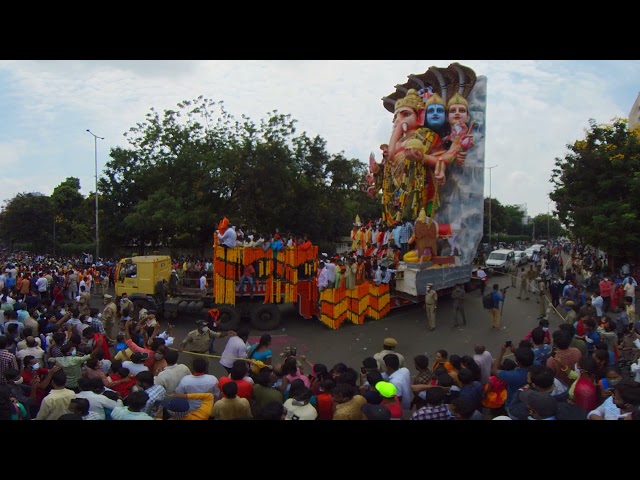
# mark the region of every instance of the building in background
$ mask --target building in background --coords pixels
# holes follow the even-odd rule
[[[629,114],[629,130],[637,129],[640,125],[640,93],[635,101],[634,105],[633,105]]]

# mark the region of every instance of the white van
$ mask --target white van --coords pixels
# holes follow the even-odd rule
[[[524,250],[530,262],[531,261],[533,260],[533,254],[537,252],[539,256],[541,252],[544,248],[544,246],[539,244],[535,244]]]
[[[508,272],[510,268],[513,264],[515,260],[515,254],[514,250],[510,249],[500,249],[491,252],[488,257],[486,261],[486,265],[489,270],[504,272]]]

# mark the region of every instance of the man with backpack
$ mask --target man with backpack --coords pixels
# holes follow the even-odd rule
[[[500,302],[504,302],[506,292],[506,288],[499,291],[499,285],[494,283],[492,292],[489,293],[483,297],[483,305],[486,309],[490,309],[491,319],[491,329],[501,330],[501,321]]]

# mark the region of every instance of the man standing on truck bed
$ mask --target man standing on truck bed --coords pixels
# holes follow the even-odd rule
[[[437,307],[437,292],[433,288],[433,284],[428,282],[426,287],[425,302],[425,309],[427,313],[427,320],[430,332],[436,329],[436,324],[435,311]]]

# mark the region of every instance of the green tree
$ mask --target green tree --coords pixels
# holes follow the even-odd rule
[[[56,227],[56,243],[74,243],[78,244],[85,243],[92,243],[95,239],[95,198],[93,194],[86,198],[80,193],[81,186],[79,178],[69,177],[55,188],[51,196],[52,207],[55,214],[60,220]]]
[[[551,239],[566,235],[565,229],[562,226],[559,219],[550,214],[540,214],[533,218],[532,220],[535,225],[536,238],[546,238],[550,237]]]
[[[491,225],[492,241],[495,242],[496,234],[499,232],[505,232],[509,223],[509,218],[505,207],[495,198],[484,198],[484,213],[485,211],[483,222],[484,236],[488,239],[490,229],[489,228],[489,223],[491,220]],[[491,209],[491,216],[489,213]]]
[[[11,248],[16,249],[41,252],[52,251],[53,241],[53,235],[54,213],[51,198],[40,193],[20,193],[11,199],[7,200],[0,214],[0,236],[3,242]]]
[[[309,138],[305,133],[295,136],[295,120],[274,110],[257,124],[244,116],[238,122],[225,110],[223,104],[199,97],[195,100],[180,102],[177,110],[149,111],[144,122],[130,129],[127,135],[129,147],[112,149],[104,177],[100,179],[101,208],[110,213],[100,229],[109,237],[102,243],[112,249],[120,245],[131,245],[141,252],[148,246],[164,245],[200,248],[211,243],[213,233],[221,217],[226,215],[233,224],[266,233],[275,229],[310,234],[313,239],[347,233],[364,197],[358,189],[358,179],[364,175],[364,163],[327,153],[325,140],[319,137]]]
[[[555,188],[549,197],[555,202],[558,217],[576,239],[599,248],[612,255],[635,256],[640,247],[640,219],[637,214],[640,203],[640,145],[638,131],[629,132],[626,120],[617,119],[611,124],[597,124],[592,118],[584,139],[567,146],[569,151],[564,158],[556,158],[551,180]]]
[[[524,213],[520,207],[516,205],[505,205],[504,209],[505,231],[510,235],[521,235],[523,232],[523,227],[522,220],[523,222]]]

